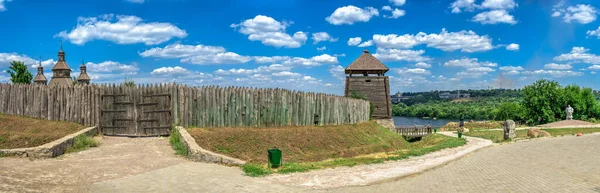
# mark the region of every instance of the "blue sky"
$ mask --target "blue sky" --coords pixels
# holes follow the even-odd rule
[[[88,67],[88,73],[95,83],[118,83],[129,77],[139,83],[175,82],[196,85],[248,86],[255,87],[278,87],[297,90],[343,94],[344,69],[366,49],[388,66],[392,91],[413,91],[492,88],[517,88],[542,78],[556,80],[563,84],[575,84],[600,90],[600,23],[597,18],[600,2],[592,0],[547,1],[535,0],[379,0],[368,1],[266,0],[261,1],[227,0],[194,1],[190,0],[153,0],[51,1],[0,0],[0,69],[7,69],[11,60],[22,60],[30,66],[33,74],[40,57],[48,78],[62,40],[68,63],[76,77],[83,59]],[[0,82],[9,82],[8,74],[1,73]]]

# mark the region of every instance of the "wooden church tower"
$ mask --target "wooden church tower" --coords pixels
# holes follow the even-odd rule
[[[392,119],[391,100],[389,85],[389,77],[384,74],[390,69],[387,67],[371,54],[366,49],[360,56],[345,69],[346,78],[345,91],[345,96],[359,95],[370,101],[374,105],[373,118],[378,119]]]

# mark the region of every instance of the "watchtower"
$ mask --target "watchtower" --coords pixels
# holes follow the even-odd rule
[[[49,84],[51,86],[61,85],[62,86],[71,86],[73,85],[73,81],[70,76],[71,70],[67,63],[66,62],[65,57],[65,53],[62,48],[62,43],[61,46],[59,53],[58,51],[58,60],[57,62],[52,69],[53,72],[53,76]]]
[[[46,85],[47,83],[47,79],[43,73],[43,67],[40,60],[39,66],[37,68],[38,72],[35,78],[34,79],[34,84],[39,85]]]
[[[77,80],[78,82],[78,84],[84,84],[88,85],[89,84],[91,79],[88,75],[86,71],[86,67],[84,62],[82,59],[82,63],[80,67],[80,74]]]
[[[389,86],[389,77],[384,74],[390,69],[387,67],[365,49],[362,54],[345,69],[346,78],[345,91],[345,96],[358,95],[363,97],[371,102],[374,105],[373,118],[378,119],[391,119],[392,115],[391,108],[391,100]]]

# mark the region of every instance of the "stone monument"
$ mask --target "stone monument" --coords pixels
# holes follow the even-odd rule
[[[512,120],[506,120],[504,123],[504,140],[512,139],[516,137],[516,125],[514,121]]]
[[[566,115],[567,113],[566,118],[566,120],[572,120],[573,118],[573,114],[574,110],[569,104],[568,107],[566,109]]]

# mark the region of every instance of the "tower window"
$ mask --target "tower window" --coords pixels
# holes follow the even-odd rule
[[[371,80],[367,79],[369,80],[364,80],[367,82],[371,82]]]

